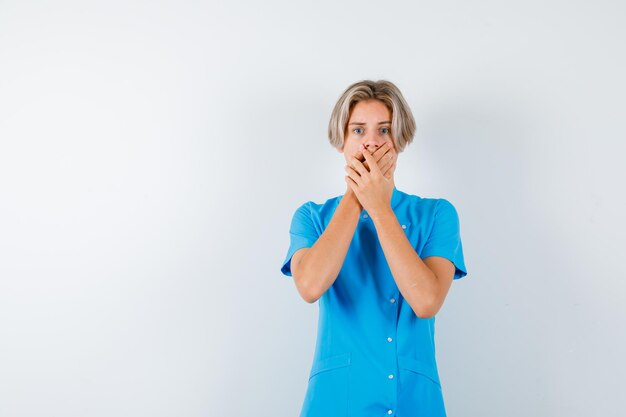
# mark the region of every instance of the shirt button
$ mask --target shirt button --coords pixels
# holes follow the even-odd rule
[[[400,226],[404,229],[406,229],[406,225],[404,225]]]
[[[363,214],[363,218],[368,218],[368,214]]]
[[[387,338],[388,342],[392,342],[392,338],[390,337]]]
[[[390,301],[392,303],[394,303],[396,301],[395,298],[391,298]]]
[[[388,377],[389,379],[393,379],[394,375],[392,374],[391,373]]]
[[[390,409],[390,411],[389,409],[387,413],[390,415],[394,412]]]

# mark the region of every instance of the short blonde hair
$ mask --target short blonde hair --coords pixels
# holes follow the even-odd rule
[[[397,153],[402,152],[406,146],[412,142],[416,129],[415,120],[409,107],[399,89],[392,82],[385,80],[362,80],[349,86],[339,98],[332,112],[328,128],[328,135],[331,145],[339,150],[343,148],[345,135],[348,121],[354,107],[359,101],[373,99],[383,102],[392,114],[391,129],[391,134]]]

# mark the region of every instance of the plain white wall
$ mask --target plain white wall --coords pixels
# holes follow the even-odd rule
[[[318,306],[301,300],[291,280],[278,271],[288,248],[288,227],[295,208],[306,200],[321,202],[345,192],[343,157],[328,144],[326,129],[332,106],[348,84],[363,79],[390,79],[401,88],[419,125],[414,142],[399,158],[395,185],[414,195],[449,198],[459,212],[468,275],[454,284],[437,319],[437,357],[449,416],[617,416],[623,413],[625,282],[622,263],[625,246],[624,145],[626,5],[619,1],[466,1],[348,2],[322,1],[204,2],[178,1],[0,1],[0,416],[296,416],[301,407],[316,339]]]

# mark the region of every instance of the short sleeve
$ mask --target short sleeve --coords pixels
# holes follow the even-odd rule
[[[454,206],[447,199],[438,199],[435,209],[435,215],[434,223],[429,236],[420,256],[422,259],[431,256],[439,256],[449,259],[456,267],[454,276],[454,280],[464,277],[467,273],[464,260],[460,231],[460,225],[458,215]]]
[[[311,209],[310,202],[307,202],[296,209],[291,222],[289,234],[290,234],[290,244],[285,259],[281,268],[281,272],[288,277],[292,277],[291,266],[291,259],[294,253],[299,249],[307,247],[312,247],[317,240],[319,236],[314,224]]]

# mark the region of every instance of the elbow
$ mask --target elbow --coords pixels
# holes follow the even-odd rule
[[[435,314],[428,310],[424,309],[419,309],[416,311],[415,309],[414,311],[417,317],[421,319],[429,319],[435,316]]]
[[[426,295],[422,293],[422,297],[418,297],[416,293],[410,294],[413,296],[410,301],[407,299],[412,309],[418,318],[424,319],[428,319],[432,318],[437,314],[441,307],[443,302],[441,298],[438,293],[434,292]]]
[[[414,307],[413,310],[417,317],[423,319],[429,319],[433,317],[438,313],[439,309],[439,304],[432,302],[434,303],[425,303],[421,305]]]
[[[316,302],[320,297],[316,295],[309,295],[305,296],[303,295],[302,297],[307,303],[312,304]]]
[[[320,296],[317,292],[311,291],[302,290],[301,292],[300,290],[300,294],[304,301],[305,301],[310,304],[312,304],[316,302],[320,297]]]
[[[314,303],[319,297],[311,288],[304,286],[300,286],[302,287],[298,287],[298,290],[302,299],[306,302],[310,304]]]
[[[308,303],[311,304],[315,303],[321,296],[316,288],[312,287],[308,282],[306,278],[299,276],[298,277],[294,276],[294,280],[296,284],[296,287],[302,299]]]

